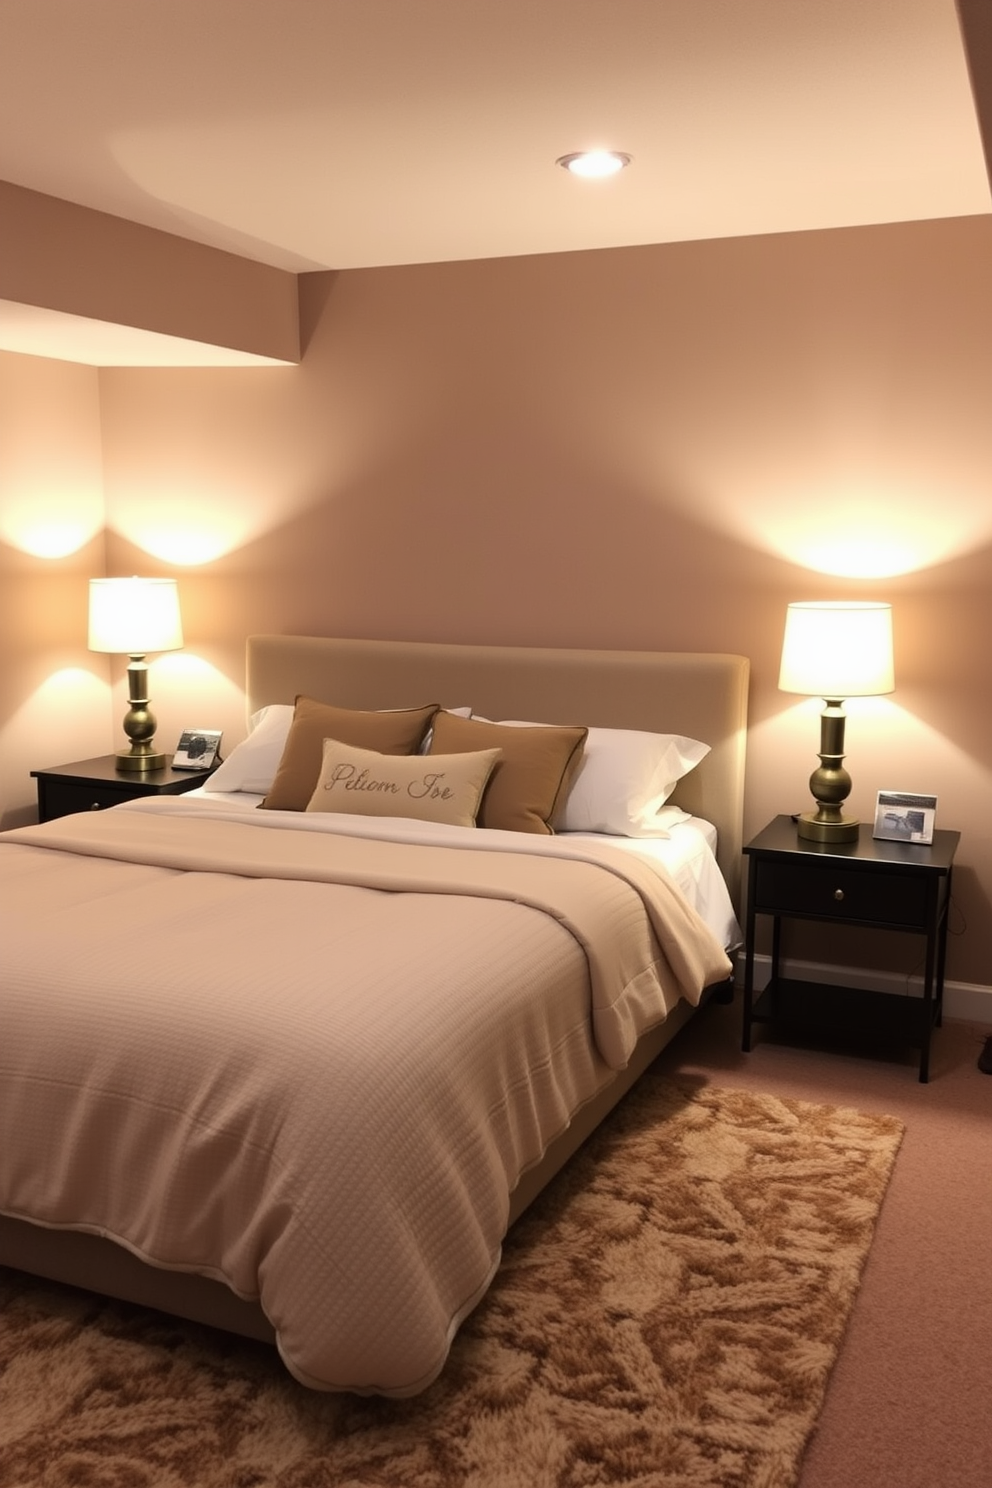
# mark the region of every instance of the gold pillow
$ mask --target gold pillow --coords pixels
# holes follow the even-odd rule
[[[474,719],[464,720],[442,710],[435,715],[429,755],[498,748],[501,755],[495,766],[478,815],[478,826],[551,835],[556,811],[563,804],[580,763],[587,731],[585,727],[536,726],[532,728],[515,728]]]
[[[402,817],[474,828],[482,795],[500,751],[495,748],[466,754],[397,756],[366,750],[328,738],[323,741],[323,766],[307,811]]]
[[[296,699],[293,719],[282,755],[271,787],[261,804],[262,808],[305,811],[321,773],[323,740],[328,737],[385,754],[408,755],[416,752],[439,705],[434,704],[415,709],[379,712],[344,709],[300,695]]]

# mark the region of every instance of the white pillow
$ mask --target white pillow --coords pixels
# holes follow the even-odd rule
[[[248,735],[204,782],[203,789],[210,792],[244,792],[265,796],[271,791],[294,716],[294,705],[267,705],[250,716]],[[470,706],[447,710],[466,718],[471,716]],[[432,730],[429,730],[421,746],[421,753],[427,753]]]
[[[664,837],[673,822],[671,814],[658,814],[680,779],[705,757],[711,746],[684,736],[648,732],[589,727],[581,763],[564,806],[555,823],[556,832],[594,832],[631,837]],[[534,726],[520,720],[505,720],[515,726]]]
[[[203,790],[211,792],[245,792],[264,796],[270,791],[283,753],[294,715],[294,707],[290,705],[270,705],[252,715],[248,737],[236,746],[229,755],[204,783]]]
[[[485,787],[500,755],[499,748],[451,754],[397,756],[364,749],[328,738],[323,741],[323,763],[317,784],[306,811],[407,818],[464,827],[474,827]]]
[[[683,736],[654,734],[649,732],[590,728],[580,768],[558,822],[559,831],[594,831],[633,837],[664,836],[666,829],[656,816],[680,780],[709,752],[709,745]]]

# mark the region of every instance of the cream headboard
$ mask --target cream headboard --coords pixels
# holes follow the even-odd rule
[[[261,635],[247,639],[247,680],[248,713],[273,702],[293,703],[298,693],[351,708],[409,707],[434,701],[446,707],[468,706],[490,718],[637,729],[686,735],[709,743],[712,750],[680,784],[674,798],[683,808],[714,823],[718,831],[718,859],[738,910],[740,902],[743,803],[749,661],[738,654],[588,650],[359,640],[316,637]]]

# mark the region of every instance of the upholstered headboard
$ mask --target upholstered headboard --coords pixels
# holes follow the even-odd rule
[[[446,707],[467,706],[489,718],[634,729],[686,735],[710,744],[710,753],[679,785],[673,799],[687,810],[712,822],[718,830],[718,859],[738,910],[740,895],[744,778],[749,661],[743,656],[717,653],[586,650],[363,640],[298,636],[260,635],[248,638],[246,664],[248,713],[273,702],[292,703],[299,693],[350,708],[400,708],[434,701]]]

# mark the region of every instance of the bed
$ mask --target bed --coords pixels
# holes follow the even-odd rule
[[[62,819],[0,835],[0,903],[4,908],[0,1067],[0,1263],[276,1343],[290,1372],[310,1388],[410,1396],[438,1377],[457,1327],[489,1287],[507,1229],[715,988],[727,988],[738,931],[748,660],[728,654],[587,651],[259,635],[247,640],[246,706],[254,728],[202,790]],[[543,749],[568,762],[534,826],[518,824],[520,795],[546,787]],[[643,747],[653,750],[651,789],[621,832],[614,817],[633,800],[619,762],[645,786]],[[338,740],[356,719],[376,731]],[[322,754],[312,779],[315,729]]]

